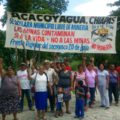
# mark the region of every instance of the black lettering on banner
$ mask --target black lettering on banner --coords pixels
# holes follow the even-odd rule
[[[15,13],[13,12],[11,13],[12,17],[16,18],[21,19],[19,13]]]
[[[59,22],[67,23],[66,22],[66,21],[65,18],[66,20],[65,16],[61,16]]]
[[[26,13],[25,13],[21,14],[22,21],[23,20],[27,20],[28,14]]]
[[[53,16],[54,22],[58,22],[57,21],[59,17],[60,16]]]
[[[46,15],[45,14],[44,19],[47,23],[48,22],[52,21],[52,16]]]
[[[80,22],[81,23],[85,23],[86,21],[85,22],[85,17],[81,17]]]
[[[34,14],[30,14],[29,17],[30,22],[31,20],[36,21],[36,19]]]
[[[25,20],[33,21],[48,22],[63,23],[71,23],[86,24],[86,17],[82,16],[83,17],[79,16],[64,16],[54,15],[56,16],[52,15],[43,15],[35,14],[29,13],[31,14],[23,13],[13,13],[15,12],[11,13],[11,16],[14,18],[16,18],[20,20],[24,20],[27,21]],[[90,17],[89,19],[89,23],[92,24],[112,24],[116,21],[115,20],[114,18],[116,17]]]
[[[94,22],[94,17],[90,17],[89,22],[91,24],[95,23]]]
[[[39,21],[43,21],[43,15],[37,15],[37,20]]]
[[[79,23],[79,21],[80,17],[76,17],[76,15],[73,19],[74,23]]]
[[[114,18],[108,17],[92,17],[89,19],[89,23],[92,24],[113,24],[114,22]]]
[[[72,22],[72,18],[74,17],[71,16],[67,16],[66,19],[67,19],[67,23],[71,23]]]

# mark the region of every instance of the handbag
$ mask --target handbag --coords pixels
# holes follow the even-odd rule
[[[36,81],[37,73],[36,74],[33,85],[32,84],[31,91],[33,93],[35,93],[35,85]]]

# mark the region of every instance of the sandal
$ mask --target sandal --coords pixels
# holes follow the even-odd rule
[[[47,120],[47,118],[45,117],[43,117],[42,120]]]
[[[71,114],[71,112],[70,111],[66,111],[67,114]]]
[[[15,120],[19,120],[17,117],[16,119],[12,119]]]

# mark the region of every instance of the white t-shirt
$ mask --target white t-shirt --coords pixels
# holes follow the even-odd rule
[[[63,102],[63,94],[62,93],[57,95],[58,99],[58,102]]]
[[[30,89],[30,81],[28,79],[28,74],[27,70],[21,71],[23,70],[19,70],[17,73],[18,80],[20,81],[21,89]]]
[[[98,70],[98,85],[100,86],[101,85],[105,85],[106,87],[106,80],[108,79],[106,79],[109,74],[108,71],[104,70],[102,71]]]
[[[56,76],[56,73],[54,69],[50,68],[47,70],[45,70],[46,75],[47,73],[48,79],[51,85],[53,85],[54,80],[53,76]]]
[[[39,73],[35,73],[30,77],[35,80],[35,91],[38,92],[46,92],[47,90],[47,78],[45,74],[40,75]],[[37,74],[37,75],[36,76],[36,74]]]

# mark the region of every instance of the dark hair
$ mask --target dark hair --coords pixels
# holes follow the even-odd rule
[[[100,63],[98,67],[99,67],[99,69],[101,64],[105,67],[105,64],[103,63]]]
[[[89,61],[87,64],[87,68],[89,65],[92,65],[91,61],[90,63]]]
[[[83,81],[81,79],[79,82],[78,80],[78,85],[83,86]]]
[[[15,69],[11,66],[9,66],[8,65],[7,70],[12,69],[13,70]]]
[[[78,66],[78,70],[80,67],[83,67],[82,63],[81,65],[80,63]]]

